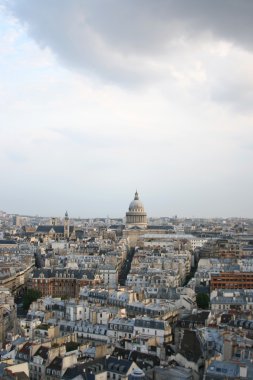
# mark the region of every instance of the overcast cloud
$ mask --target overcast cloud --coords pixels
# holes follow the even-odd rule
[[[242,216],[249,217],[253,216],[251,166],[253,151],[252,107],[253,99],[253,2],[249,0],[107,0],[42,0],[2,0],[0,16],[0,167],[3,184],[0,191],[2,201],[0,208],[12,212],[52,215],[61,215],[67,208],[70,215],[87,217],[98,216],[123,216],[137,187],[149,215],[153,216],[177,214],[181,216]]]

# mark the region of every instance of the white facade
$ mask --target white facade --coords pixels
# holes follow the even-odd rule
[[[70,304],[66,304],[66,319],[70,321],[74,321],[87,320],[89,319],[89,308],[87,304],[76,304],[68,303]]]
[[[105,288],[114,289],[116,289],[118,285],[118,273],[115,267],[114,267],[110,265],[104,265],[99,268],[99,273],[102,277]]]
[[[168,322],[160,320],[154,320],[150,318],[144,317],[142,318],[136,318],[135,321],[134,332],[134,336],[143,337],[141,336],[146,337],[155,338],[157,344],[162,344],[166,342],[170,342],[172,339],[172,331],[170,326]]]
[[[128,319],[116,318],[108,322],[108,328],[107,333],[109,340],[111,343],[115,343],[122,339],[130,339],[133,337],[134,327],[134,319]]]

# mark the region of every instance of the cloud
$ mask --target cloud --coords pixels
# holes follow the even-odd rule
[[[149,215],[231,215],[252,214],[250,190],[246,195],[245,189],[252,188],[251,170],[252,112],[250,105],[252,101],[252,1],[132,0],[79,0],[46,0],[39,2],[27,0],[5,1],[5,11],[0,13],[0,29],[5,37],[0,42],[1,55],[0,60],[0,166],[2,178],[6,190],[2,189],[4,206],[16,212],[22,206],[24,212],[35,210],[45,215],[58,214],[67,207],[72,215],[93,216],[111,214],[123,216],[136,186],[139,190]],[[27,158],[20,166],[15,164],[22,156]],[[17,182],[21,199],[15,199]]]
[[[168,88],[176,94],[195,96],[233,108],[237,112],[251,112],[253,83],[250,79],[253,60],[253,2],[249,0],[225,0],[219,1],[201,0],[138,0],[108,0],[103,2],[96,0],[45,0],[41,3],[30,0],[13,0],[5,3],[6,8],[23,24],[29,34],[45,52],[46,62],[52,62],[47,49],[51,50],[59,62],[85,76],[128,89],[144,86],[155,86],[166,94]],[[35,57],[31,64],[37,63]],[[37,62],[43,59],[39,56]]]
[[[138,0],[108,0],[103,2],[96,0],[45,0],[41,2],[35,2],[31,0],[13,0],[6,5],[19,20],[23,22],[31,36],[43,47],[49,47],[56,55],[60,61],[82,72],[89,72],[101,78],[115,82],[124,83],[144,82],[153,77],[159,77],[159,66],[161,61],[167,62],[171,56],[188,44],[194,49],[194,45],[205,44],[207,36],[219,40],[224,40],[251,50],[253,46],[253,3],[249,0],[224,0],[220,1],[200,0]]]

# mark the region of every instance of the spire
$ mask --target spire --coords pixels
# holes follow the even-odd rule
[[[139,198],[137,190],[136,189],[134,200],[139,200]]]

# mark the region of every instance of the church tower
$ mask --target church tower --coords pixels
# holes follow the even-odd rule
[[[67,239],[69,238],[69,220],[68,213],[66,210],[64,221],[64,238]]]

